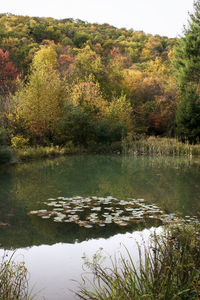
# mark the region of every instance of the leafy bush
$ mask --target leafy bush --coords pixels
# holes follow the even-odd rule
[[[0,147],[0,164],[9,163],[12,159],[12,153],[8,147]]]
[[[27,147],[29,143],[29,139],[27,138],[25,138],[21,136],[16,136],[11,139],[11,144],[13,148],[18,149],[22,149]]]
[[[3,128],[0,127],[0,146],[8,145],[8,136],[7,131]]]
[[[12,158],[12,154],[8,146],[9,142],[7,131],[3,128],[0,128],[0,164],[2,164],[10,162]]]

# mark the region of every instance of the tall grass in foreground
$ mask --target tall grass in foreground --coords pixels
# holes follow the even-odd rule
[[[28,300],[35,299],[35,297],[31,296],[31,292],[28,291],[28,285],[27,270],[23,262],[19,263],[15,263],[12,257],[8,259],[5,254],[0,264],[0,300]]]
[[[130,137],[126,137],[122,142],[122,146],[123,152],[124,154],[137,155],[172,155],[177,156],[186,155],[184,156],[200,155],[200,144],[194,145],[192,145],[188,143],[183,143],[174,138],[161,138],[157,137],[141,138],[138,139]]]
[[[172,227],[165,230],[164,234],[160,237],[153,235],[150,248],[144,248],[144,253],[141,252],[141,248],[138,247],[140,260],[139,265],[139,269],[137,269],[133,261],[131,254],[127,251],[128,258],[121,257],[120,265],[112,261],[112,268],[103,268],[99,262],[95,260],[89,265],[94,277],[94,282],[89,282],[91,286],[90,289],[82,286],[77,294],[81,299],[96,299],[125,300],[130,299],[139,300],[143,299],[147,300],[160,300],[185,299],[189,300],[200,299],[200,226],[187,225],[182,227]]]

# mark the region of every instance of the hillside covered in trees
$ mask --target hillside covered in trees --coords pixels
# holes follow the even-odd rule
[[[184,65],[182,58],[177,62],[175,47],[180,44],[179,40],[137,32],[123,28],[119,29],[107,24],[92,24],[78,20],[68,19],[58,20],[51,18],[45,18],[22,16],[17,16],[10,14],[0,14],[0,143],[7,143],[27,145],[59,145],[64,146],[68,143],[75,145],[81,145],[86,148],[92,145],[109,145],[120,141],[127,136],[151,135],[173,137],[179,132],[182,139],[187,138],[187,132],[177,131],[176,119],[181,120],[181,111],[176,118],[176,113],[181,97],[178,87],[179,76],[173,67],[178,64]],[[197,132],[190,142],[195,142],[200,133]]]

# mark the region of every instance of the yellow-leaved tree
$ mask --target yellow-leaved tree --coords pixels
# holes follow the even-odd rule
[[[127,99],[125,95],[121,95],[120,97],[116,98],[113,99],[110,103],[107,109],[107,118],[113,121],[114,122],[121,124],[125,128],[127,133],[132,131],[133,129],[132,113],[132,109],[130,101]]]
[[[76,84],[72,85],[72,90],[70,94],[70,98],[72,102],[72,103],[75,107],[80,106],[82,110],[86,112],[90,117],[91,118],[102,117],[106,110],[107,105],[108,105],[107,101],[103,99],[100,89],[99,84],[92,81],[88,81],[84,82],[80,82]]]
[[[27,83],[23,86],[21,90],[17,92],[14,98],[16,105],[16,120],[21,120],[26,128],[27,132],[29,133],[31,138],[36,138],[37,142],[43,143],[53,141],[55,135],[57,134],[58,124],[63,112],[63,106],[67,96],[67,88],[61,79],[57,67],[57,54],[53,45],[49,46],[42,46],[38,52],[34,56],[30,72]]]

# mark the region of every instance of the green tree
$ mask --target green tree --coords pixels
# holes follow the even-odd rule
[[[200,108],[199,93],[195,90],[193,86],[184,89],[184,93],[183,93],[181,98],[181,102],[177,111],[176,117],[176,121],[178,125],[177,132],[182,141],[189,141],[189,143],[194,143],[198,141],[199,141],[200,135]]]
[[[80,48],[84,46],[85,44],[89,39],[90,38],[88,34],[84,32],[76,32],[74,37],[73,41],[76,47]]]
[[[200,0],[199,0],[194,3],[194,14],[190,14],[190,20],[188,26],[185,30],[185,36],[181,39],[178,47],[176,53],[176,60],[175,65],[177,69],[177,74],[179,86],[180,98],[180,103],[177,110],[176,120],[177,124],[177,133],[179,137],[183,140],[187,140],[191,143],[196,143],[200,136],[200,92],[199,88],[200,84],[200,20]]]
[[[84,47],[86,48],[81,49],[75,58],[74,70],[76,78],[80,78],[84,80],[89,78],[88,77],[92,75],[94,77],[95,81],[100,81],[102,75],[103,69],[103,65],[101,61],[101,57],[88,46]]]

